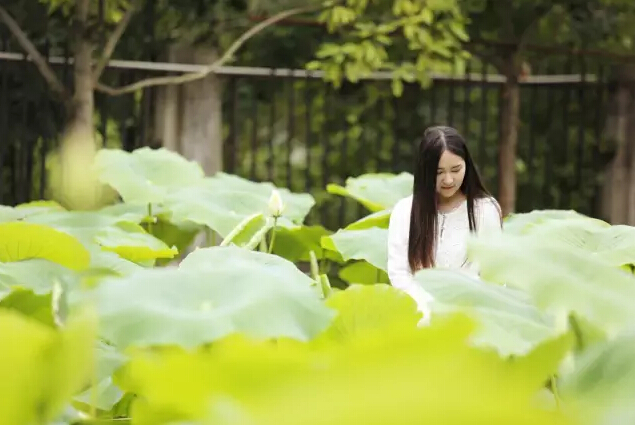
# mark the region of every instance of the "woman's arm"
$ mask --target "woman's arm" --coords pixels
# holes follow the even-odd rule
[[[388,261],[387,265],[389,277],[392,285],[400,289],[405,290],[412,284],[412,275],[408,260],[408,247],[409,235],[410,213],[411,204],[408,197],[399,201],[394,207],[390,217],[388,232],[388,245],[387,249],[388,257]]]
[[[434,299],[415,281],[411,271],[408,259],[408,248],[411,206],[411,198],[407,198],[398,202],[393,209],[389,222],[388,235],[388,274],[392,286],[404,291],[416,301],[419,311],[424,313],[424,319],[427,319],[429,315],[429,303]]]
[[[480,203],[479,207],[480,211],[480,225],[478,229],[479,233],[500,233],[502,230],[502,218],[500,206],[494,197],[480,199]]]

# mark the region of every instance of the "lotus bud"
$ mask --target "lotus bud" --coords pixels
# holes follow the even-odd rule
[[[281,195],[277,189],[273,189],[269,200],[268,207],[270,213],[273,217],[277,218],[281,216],[284,210],[285,206],[282,199]]]

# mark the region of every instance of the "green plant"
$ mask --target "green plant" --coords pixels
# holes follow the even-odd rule
[[[434,297],[432,321],[424,327],[414,300],[387,283],[385,241],[390,211],[396,201],[410,191],[411,175],[366,175],[348,180],[345,186],[328,186],[332,195],[350,197],[368,208],[369,215],[335,232],[302,224],[315,202],[311,196],[221,173],[206,178],[198,166],[164,150],[140,149],[132,153],[103,150],[96,155],[100,182],[116,190],[124,201],[93,211],[67,211],[58,204],[44,201],[0,209],[0,355],[2,371],[0,409],[5,424],[315,424],[384,423],[592,425],[633,422],[635,410],[629,400],[635,397],[634,337],[635,261],[635,228],[615,226],[568,211],[540,211],[508,217],[502,236],[481,235],[470,241],[469,257],[481,267],[480,281],[450,270],[424,270],[414,277]],[[183,252],[197,233],[221,236],[188,254]],[[330,284],[337,277],[347,283],[341,289]]]

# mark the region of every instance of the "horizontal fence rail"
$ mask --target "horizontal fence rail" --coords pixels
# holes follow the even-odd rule
[[[299,69],[282,69],[259,67],[229,66],[220,66],[215,69],[214,73],[227,76],[280,77],[308,78],[323,79],[325,72]],[[204,72],[209,68],[205,65],[162,62],[133,61],[129,60],[112,60],[108,63],[107,68],[146,71],[182,73],[193,73]],[[597,82],[597,76],[593,74],[559,74],[557,75],[530,75],[520,80],[521,84],[543,84],[586,83]],[[495,74],[472,73],[456,75],[435,72],[431,72],[430,77],[434,80],[451,80],[466,81],[475,80],[503,84],[506,80],[505,75]],[[0,60],[23,61],[32,61],[29,55],[12,52],[0,52]],[[365,80],[391,80],[394,75],[389,71],[376,71],[360,79]],[[51,65],[69,65],[74,62],[73,58],[66,58],[58,56],[52,56],[47,59]]]

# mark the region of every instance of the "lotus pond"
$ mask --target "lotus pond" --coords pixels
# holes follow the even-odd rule
[[[95,211],[69,211],[54,202],[42,201],[0,209],[0,414],[5,425],[93,424],[178,425],[393,424],[590,425],[635,423],[635,227],[611,225],[570,211],[535,211],[508,217],[503,234],[493,239],[472,239],[468,255],[481,265],[482,281],[440,269],[421,271],[415,279],[436,298],[432,323],[422,328],[414,300],[389,285],[386,274],[386,236],[391,207],[411,190],[411,175],[370,174],[349,179],[344,186],[328,185],[330,195],[352,198],[364,207],[368,215],[336,232],[303,223],[316,202],[312,196],[222,173],[207,178],[197,165],[165,150],[140,149],[131,153],[115,150],[100,150],[96,163],[100,181],[117,193],[122,201]],[[188,253],[185,249],[200,235],[207,235],[200,247]]]

